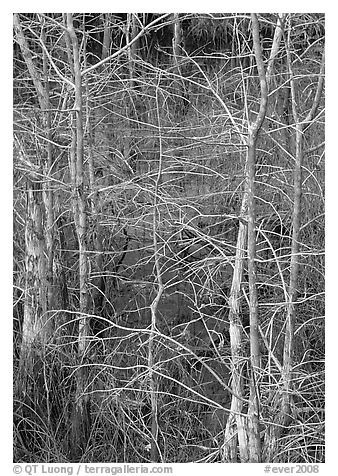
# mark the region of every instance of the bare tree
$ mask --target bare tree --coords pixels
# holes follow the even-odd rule
[[[306,116],[302,118],[300,110],[298,88],[294,73],[290,42],[292,27],[292,16],[288,16],[289,21],[287,39],[287,60],[291,94],[291,99],[293,122],[295,130],[294,148],[293,152],[295,163],[294,168],[293,189],[292,234],[291,246],[290,275],[287,293],[285,324],[285,336],[283,350],[283,365],[281,375],[282,386],[279,398],[275,403],[279,408],[275,424],[267,434],[265,443],[267,451],[267,461],[271,460],[278,444],[279,439],[283,431],[292,421],[293,370],[294,362],[294,346],[295,328],[297,313],[296,309],[297,297],[299,292],[298,283],[301,266],[300,253],[300,237],[302,210],[303,166],[304,156],[304,135],[306,131],[313,123],[319,106],[324,84],[324,51],[322,55],[317,86],[312,105]]]
[[[88,280],[87,233],[87,225],[85,187],[84,178],[84,147],[83,142],[84,138],[83,123],[82,117],[83,113],[82,86],[81,68],[78,39],[74,27],[72,14],[67,14],[67,27],[72,47],[75,97],[73,111],[72,142],[70,152],[70,164],[73,192],[73,210],[79,248],[79,306],[78,329],[78,353],[79,363],[77,385],[75,397],[74,414],[72,418],[74,451],[74,457],[86,448],[90,430],[90,402],[86,391],[87,379],[86,358],[88,351],[89,321],[87,316],[88,308]]]
[[[259,419],[260,411],[260,392],[259,387],[261,363],[257,290],[256,273],[256,235],[255,184],[256,162],[256,152],[258,135],[266,114],[268,93],[267,84],[259,36],[259,22],[256,14],[252,14],[252,21],[253,43],[260,85],[261,96],[260,99],[260,107],[257,118],[249,127],[247,168],[248,192],[248,264],[250,307],[250,353],[251,363],[250,396],[248,415],[248,429],[250,462],[261,462],[261,444]]]

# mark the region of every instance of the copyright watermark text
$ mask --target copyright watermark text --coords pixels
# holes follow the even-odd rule
[[[99,475],[108,474],[112,475],[123,474],[173,474],[173,468],[169,466],[137,465],[124,464],[119,466],[100,465],[100,466],[87,464],[71,465],[57,465],[35,464],[17,464],[13,466],[13,473],[17,475],[21,474],[30,476],[35,475],[45,475],[52,474],[57,475],[61,474],[68,475]]]

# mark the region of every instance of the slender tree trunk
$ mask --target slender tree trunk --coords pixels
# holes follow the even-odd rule
[[[85,450],[88,441],[90,429],[90,400],[87,390],[88,370],[86,366],[86,358],[88,351],[89,324],[87,315],[88,309],[88,265],[86,235],[87,231],[86,202],[84,184],[83,155],[84,150],[83,141],[83,123],[82,116],[83,112],[82,99],[82,83],[78,41],[73,24],[72,14],[67,14],[67,26],[72,46],[75,87],[74,120],[71,154],[71,164],[72,168],[74,213],[79,249],[79,307],[78,330],[78,357],[77,384],[74,409],[72,419],[72,432],[73,458],[78,459]]]
[[[259,385],[261,365],[261,361],[259,337],[259,327],[258,304],[256,278],[256,241],[255,182],[256,160],[256,150],[258,135],[266,114],[268,93],[259,35],[259,22],[256,14],[251,14],[254,51],[260,84],[260,109],[256,120],[249,127],[247,167],[248,195],[248,265],[250,306],[250,359],[251,363],[250,382],[250,392],[248,416],[249,458],[251,462],[261,462],[261,447],[259,421],[260,408],[259,407]]]
[[[319,105],[324,83],[324,66],[325,58],[323,54],[315,97],[311,108],[305,119],[301,120],[297,98],[297,89],[296,80],[293,73],[290,44],[291,24],[290,20],[287,48],[287,59],[290,82],[292,113],[295,131],[294,150],[295,163],[293,188],[294,194],[292,221],[292,237],[291,246],[290,277],[288,289],[288,300],[286,304],[285,337],[283,351],[283,363],[281,379],[281,388],[273,401],[278,410],[274,423],[268,430],[265,439],[265,461],[272,462],[282,433],[289,424],[292,419],[291,407],[293,387],[292,383],[293,374],[294,330],[297,316],[296,305],[298,290],[298,282],[301,265],[300,256],[300,237],[302,206],[302,172],[304,156],[303,149],[304,133],[315,117]]]
[[[160,185],[162,178],[162,145],[158,90],[157,88],[156,97],[157,116],[159,131],[159,163],[154,192],[153,236],[153,240],[156,278],[157,282],[157,293],[150,307],[151,311],[151,326],[148,351],[148,360],[151,402],[151,433],[152,437],[151,448],[151,462],[157,462],[161,460],[158,437],[159,430],[158,415],[158,409],[157,378],[153,371],[156,362],[155,358],[156,350],[154,347],[154,339],[157,326],[157,311],[164,289],[162,277],[158,239],[158,226],[160,222],[160,216],[158,199],[158,195],[160,191]]]
[[[109,55],[110,51],[111,37],[111,13],[104,13],[103,16],[104,29],[103,36],[102,50],[101,59],[106,59]]]
[[[256,120],[249,125],[249,132],[247,146],[246,173],[246,180],[240,215],[240,222],[236,250],[235,267],[229,301],[230,305],[229,319],[230,323],[230,337],[232,360],[232,388],[235,394],[232,398],[231,409],[225,433],[225,441],[223,459],[230,461],[236,461],[236,439],[234,435],[237,427],[240,462],[261,462],[261,450],[259,420],[259,388],[258,383],[261,364],[259,337],[258,305],[256,279],[256,240],[255,221],[256,217],[255,208],[255,186],[256,146],[258,134],[265,117],[267,105],[267,86],[259,38],[259,26],[257,15],[252,14],[252,26],[254,42],[254,50],[260,83],[261,96],[260,101],[260,109]],[[239,304],[240,287],[243,271],[244,252],[246,240],[246,227],[247,233],[249,292],[250,329],[250,392],[247,422],[242,414],[243,380],[243,367],[244,357],[242,347],[242,336],[241,331],[242,325],[239,315]],[[247,228],[243,222],[247,222]]]
[[[274,68],[275,60],[278,54],[280,48],[280,44],[283,37],[284,22],[286,14],[282,14],[278,17],[276,27],[275,29],[273,41],[271,49],[270,54],[268,65],[266,71],[266,81],[268,86],[270,86],[270,81],[271,83]]]
[[[130,42],[134,42],[128,47],[129,70],[130,84],[132,88],[135,86],[135,70],[136,64],[135,62],[137,53],[138,45],[138,41],[133,41],[137,35],[137,25],[136,14],[129,13],[127,14],[126,37],[126,43],[129,44]]]
[[[45,117],[46,135],[47,139],[46,150],[47,156],[43,164],[43,170],[45,179],[43,183],[43,196],[46,214],[45,227],[46,248],[47,258],[47,270],[46,277],[47,283],[48,309],[56,309],[58,303],[56,302],[54,290],[57,284],[54,278],[53,268],[54,260],[54,235],[55,231],[54,220],[54,205],[53,184],[51,178],[54,166],[53,161],[52,127],[51,109],[49,87],[48,59],[44,50],[43,55],[43,67],[45,86],[45,105],[46,109],[43,113]],[[46,36],[44,28],[42,31],[42,42],[46,45]]]
[[[96,277],[91,280],[92,288],[90,293],[94,296],[93,301],[93,313],[100,316],[103,315],[104,297],[106,282],[104,274],[103,246],[102,239],[104,233],[101,227],[98,206],[98,196],[94,189],[95,178],[94,161],[94,153],[95,137],[93,125],[94,119],[93,114],[95,103],[89,99],[89,93],[88,80],[85,84],[86,94],[86,111],[88,135],[87,134],[88,156],[89,188],[92,219],[95,221],[95,233],[93,237],[93,244],[95,255]],[[101,332],[104,328],[100,321],[97,320],[91,324],[91,332],[96,334],[100,332],[100,337],[104,337]]]
[[[173,56],[173,63],[175,67],[174,73],[179,74],[180,74],[179,60],[180,52],[180,47],[182,40],[182,32],[180,23],[179,14],[174,12],[173,17],[173,38],[172,42]]]
[[[248,415],[249,462],[260,462],[261,456],[260,434],[259,427],[259,386],[260,370],[261,366],[260,357],[258,304],[256,278],[256,265],[255,261],[256,255],[256,238],[255,223],[256,219],[255,204],[255,178],[256,156],[256,138],[249,133],[248,156],[247,164],[248,171],[247,175],[248,179],[248,268],[249,290],[250,335],[250,391]]]

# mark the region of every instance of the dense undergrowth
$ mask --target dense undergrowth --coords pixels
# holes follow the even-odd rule
[[[87,223],[86,235],[87,259],[89,264],[87,321],[91,332],[85,338],[86,352],[79,362],[78,317],[80,299],[79,280],[79,243],[74,219],[72,177],[68,162],[71,140],[71,96],[56,78],[51,91],[54,168],[46,172],[41,118],[20,52],[15,58],[14,128],[15,132],[14,169],[14,454],[15,462],[74,462],[72,440],[73,408],[76,403],[79,371],[86,369],[85,393],[88,397],[89,436],[79,460],[94,462],[151,462],[154,385],[156,389],[159,461],[166,462],[224,462],[224,434],[231,401],[232,364],[228,314],[241,203],[244,188],[246,151],[238,133],[246,134],[248,114],[258,110],[259,86],[254,65],[245,63],[239,54],[237,64],[214,51],[214,60],[191,53],[183,58],[179,75],[173,73],[173,65],[163,53],[162,63],[137,59],[136,86],[131,87],[128,66],[124,60],[109,63],[87,75],[84,85],[84,168]],[[278,93],[271,96],[268,114],[258,143],[256,179],[257,281],[261,355],[261,367],[259,377],[261,442],[264,456],[265,435],[276,417],[278,390],[281,386],[287,298],[291,255],[294,153],[292,121],[284,115],[292,113],[285,106],[285,54],[282,50],[273,80]],[[305,139],[306,156],[303,168],[302,225],[300,239],[301,270],[299,275],[294,336],[291,419],[274,448],[273,462],[324,462],[324,161],[323,157],[324,127],[321,111]],[[27,291],[27,177],[36,165],[34,186],[54,193],[53,305],[43,317],[46,329],[51,322],[52,330],[45,341],[32,344],[27,370],[22,360],[22,339]],[[240,300],[243,353],[242,372],[245,395],[249,394],[250,358],[249,288],[247,270],[244,266]],[[318,59],[309,46],[306,61],[294,59],[295,72],[302,77],[296,97],[303,114],[310,107],[315,87],[312,70],[318,67]],[[152,310],[160,275],[163,286],[157,309],[156,328],[152,328]],[[70,63],[58,64],[64,75],[71,75]],[[51,41],[58,52],[57,34],[51,33]],[[249,409],[246,398],[243,411]],[[46,211],[41,222],[46,225]]]

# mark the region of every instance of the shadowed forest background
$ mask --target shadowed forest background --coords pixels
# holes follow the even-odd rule
[[[291,462],[324,463],[324,217],[324,94],[324,14],[145,14],[127,13],[48,14],[14,14],[13,72],[14,170],[14,458],[16,462]]]

